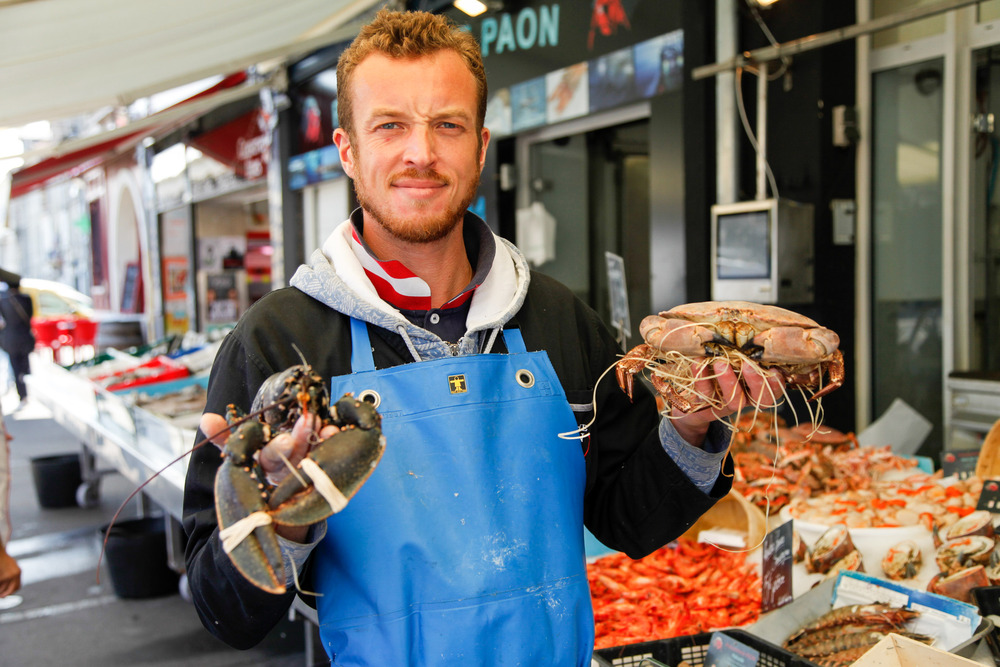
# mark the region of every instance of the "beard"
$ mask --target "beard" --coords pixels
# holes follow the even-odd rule
[[[478,171],[474,171],[474,176],[467,185],[459,201],[438,216],[420,220],[419,214],[413,218],[396,215],[379,201],[377,197],[371,196],[364,179],[354,178],[355,191],[360,206],[371,218],[396,239],[412,243],[430,243],[444,238],[458,226],[472,202],[479,187],[480,175]],[[448,179],[433,170],[408,169],[392,175],[390,183],[402,178],[429,179],[445,185],[449,184]]]

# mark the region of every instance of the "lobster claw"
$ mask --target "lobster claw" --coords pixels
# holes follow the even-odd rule
[[[297,474],[289,475],[275,488],[269,500],[270,514],[275,523],[286,525],[305,526],[324,520],[342,509],[368,479],[380,460],[386,444],[378,427],[367,429],[353,426],[344,429],[323,441],[297,467]]]
[[[227,546],[227,540],[223,538],[223,546],[230,558],[241,574],[261,589],[277,594],[285,592],[285,572],[276,534],[272,526],[264,524],[252,529],[248,535],[234,541],[233,547]],[[245,523],[251,515],[264,516],[267,507],[261,493],[261,485],[247,467],[238,466],[226,459],[222,463],[215,480],[216,514],[221,536],[241,521]]]

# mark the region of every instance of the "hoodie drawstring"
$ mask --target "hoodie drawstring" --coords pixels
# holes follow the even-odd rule
[[[493,329],[485,347],[483,351],[484,354],[489,354],[493,346],[498,335],[502,328],[502,326]]]
[[[422,360],[411,339],[406,331],[405,327],[401,324],[396,327],[397,332],[401,335],[409,351],[416,362],[420,362]]]

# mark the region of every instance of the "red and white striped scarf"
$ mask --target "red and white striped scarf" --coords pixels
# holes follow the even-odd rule
[[[351,227],[352,246],[353,251],[376,290],[380,298],[399,310],[418,311],[432,309],[430,288],[425,281],[417,276],[398,260],[383,261],[376,258],[358,236],[356,228]],[[476,286],[470,287],[440,308],[453,308],[462,305],[472,296]]]

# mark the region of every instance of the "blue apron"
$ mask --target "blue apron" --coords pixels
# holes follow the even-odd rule
[[[346,509],[328,519],[328,534],[314,551],[321,638],[334,666],[498,665],[590,665],[594,631],[585,561],[582,519],[585,468],[579,441],[557,437],[578,427],[546,353],[526,351],[519,330],[503,331],[509,354],[488,354],[432,360],[375,371],[366,324],[352,319],[352,375],[332,378],[332,396],[373,391],[379,396],[386,450],[378,467]]]

